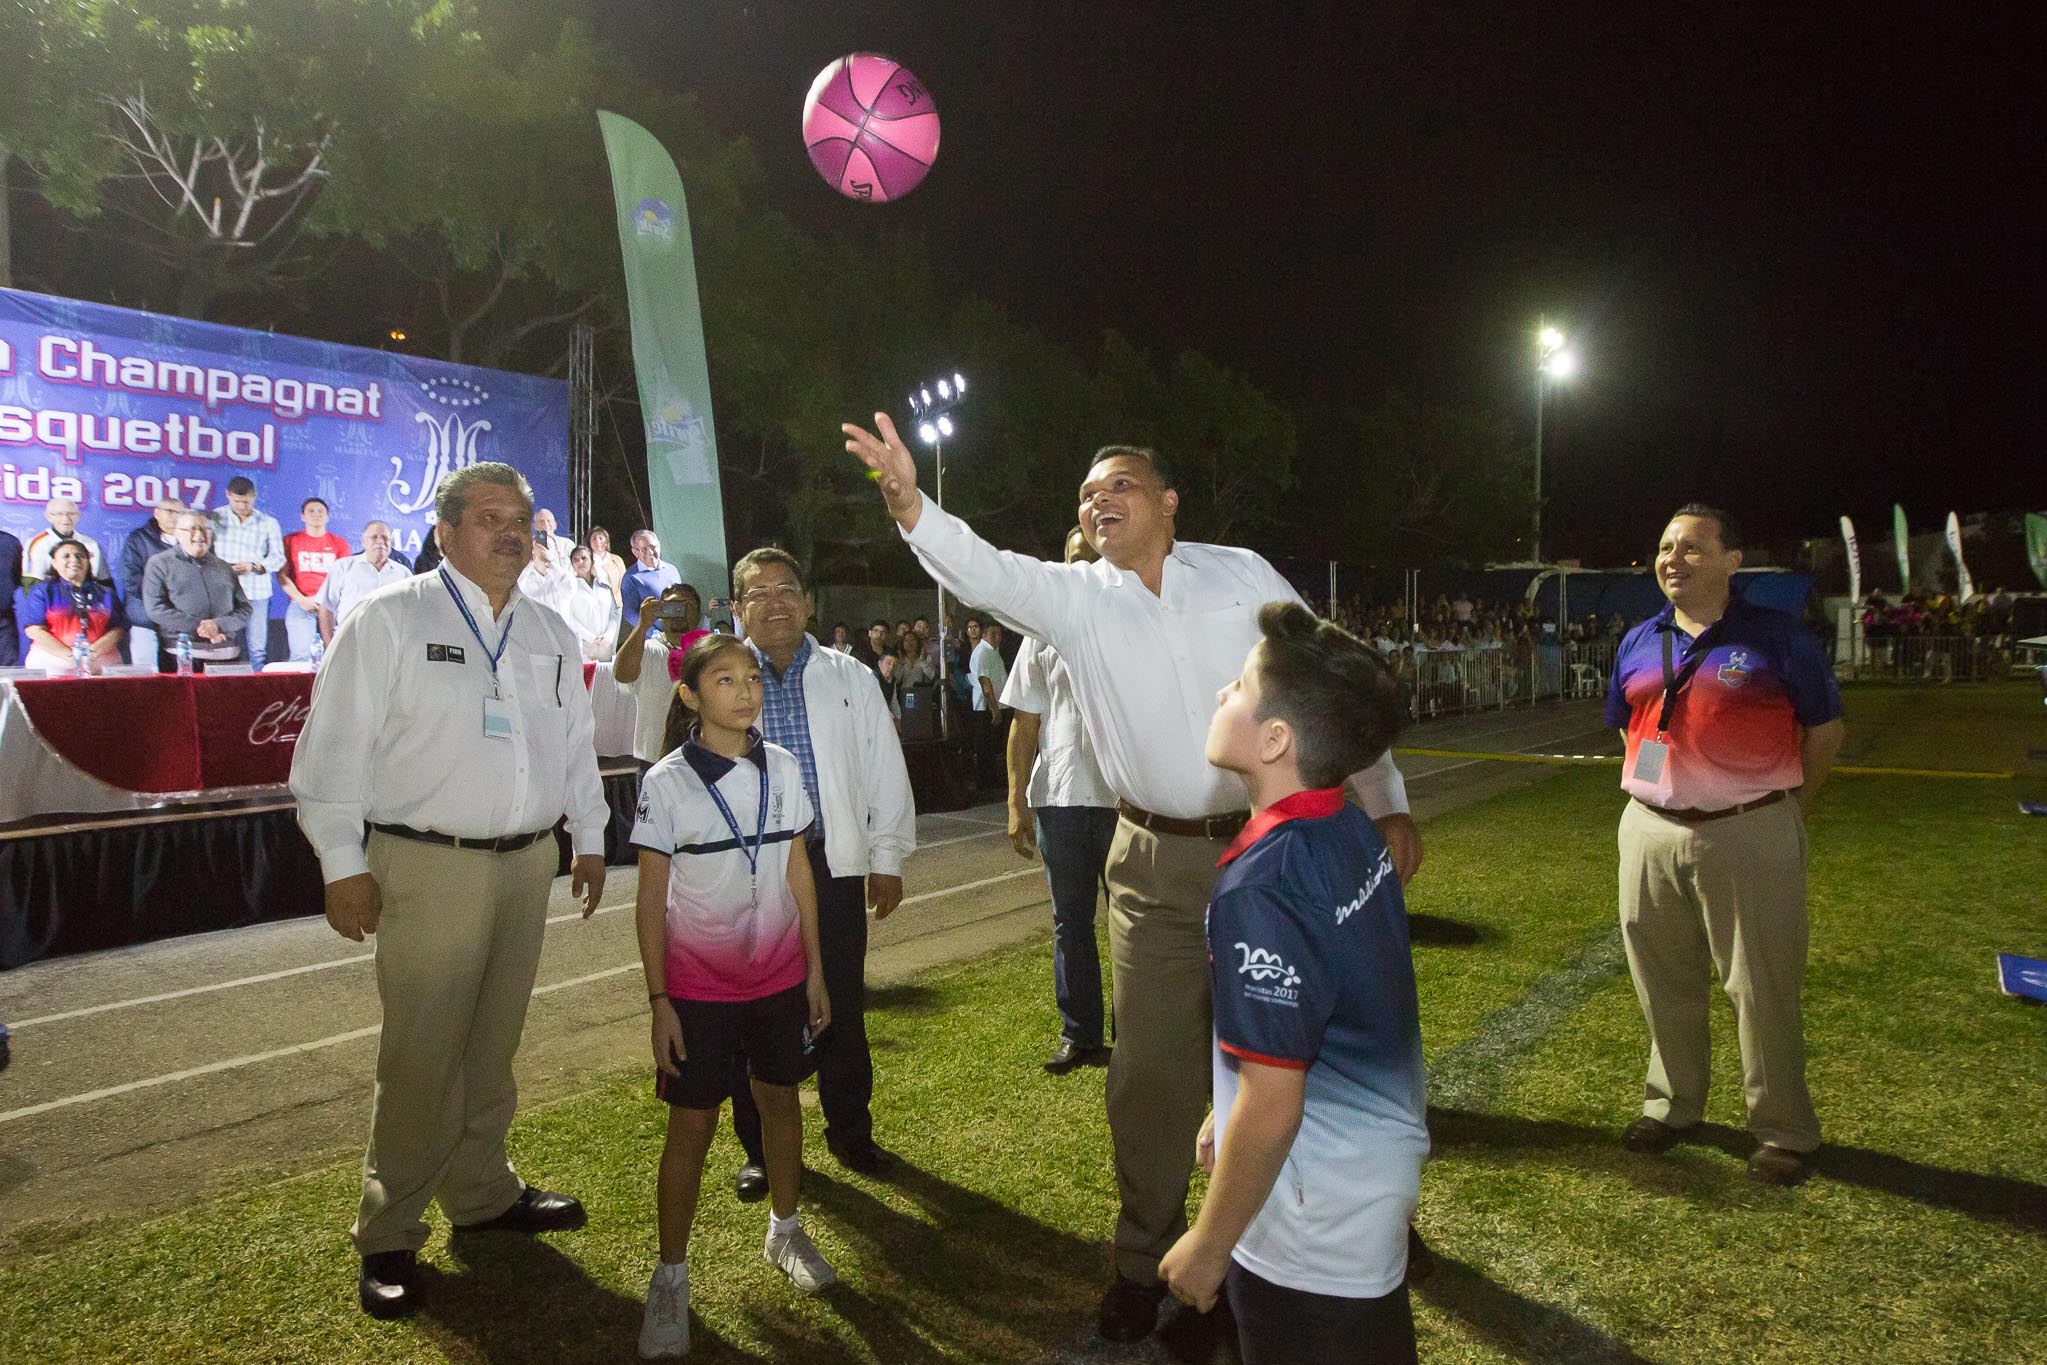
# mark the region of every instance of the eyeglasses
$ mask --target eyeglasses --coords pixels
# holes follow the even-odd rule
[[[799,584],[782,583],[749,589],[742,593],[739,600],[744,606],[755,606],[770,602],[792,604],[802,597],[803,591]]]

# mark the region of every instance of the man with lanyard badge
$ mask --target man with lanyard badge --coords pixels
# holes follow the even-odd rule
[[[299,822],[322,863],[328,921],[345,938],[376,935],[376,975],[383,1014],[371,1135],[353,1236],[363,1261],[358,1295],[364,1311],[380,1319],[410,1314],[419,1302],[415,1255],[426,1239],[425,1205],[437,1198],[459,1235],[484,1231],[537,1232],[581,1226],[581,1204],[526,1184],[508,1164],[505,1139],[518,1099],[512,1065],[534,983],[558,854],[553,828],[566,815],[574,852],[572,890],[589,916],[604,884],[603,837],[610,818],[597,769],[590,702],[582,681],[579,646],[558,616],[522,603],[515,583],[529,556],[532,495],[523,477],[507,465],[486,461],[450,474],[436,490],[437,532],[445,562],[364,599],[339,630],[318,679],[291,771]]]
[[[1805,1178],[1821,1132],[1805,1082],[1800,997],[1808,944],[1805,819],[1842,743],[1841,701],[1820,642],[1792,615],[1749,604],[1731,586],[1742,557],[1737,528],[1725,512],[1695,502],[1680,508],[1662,535],[1654,567],[1670,606],[1629,633],[1618,651],[1606,712],[1627,743],[1622,785],[1631,798],[1620,823],[1619,915],[1629,966],[1652,1043],[1641,1114],[1623,1134],[1628,1150],[1664,1153],[1703,1118],[1708,1081],[1710,981],[1716,971],[1735,1010],[1750,1131],[1759,1143],[1749,1162],[1750,1175],[1766,1184],[1792,1186]]]

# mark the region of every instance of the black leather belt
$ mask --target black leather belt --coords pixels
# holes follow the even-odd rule
[[[535,832],[491,838],[462,837],[396,824],[370,823],[371,830],[410,840],[470,851],[505,853],[522,851],[553,833],[552,827]]]
[[[1195,819],[1169,817],[1156,814],[1119,800],[1116,808],[1120,816],[1151,832],[1220,841],[1232,840],[1244,827],[1250,818],[1247,810]]]
[[[1648,809],[1658,814],[1683,823],[1701,823],[1738,815],[1764,807],[1786,799],[1788,791],[1778,790],[1751,801],[1716,810],[1684,809],[1667,809],[1637,800]]]

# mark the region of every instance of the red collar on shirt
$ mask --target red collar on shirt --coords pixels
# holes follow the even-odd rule
[[[1218,859],[1218,867],[1226,866],[1276,827],[1291,820],[1321,818],[1335,814],[1344,804],[1343,787],[1324,789],[1304,789],[1277,801],[1249,821]]]

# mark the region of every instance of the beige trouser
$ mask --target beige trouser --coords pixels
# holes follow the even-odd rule
[[[1119,818],[1107,865],[1115,1034],[1106,1095],[1121,1205],[1115,1236],[1117,1272],[1146,1284],[1156,1279],[1158,1262],[1186,1227],[1185,1207],[1198,1133],[1210,1103],[1212,1032],[1205,913],[1225,841],[1153,833]]]
[[[1699,823],[1678,822],[1631,800],[1619,826],[1619,907],[1627,959],[1652,1042],[1642,1113],[1674,1127],[1686,1127],[1702,1119],[1709,1078],[1709,1012],[1712,976],[1716,970],[1735,1011],[1750,1132],[1761,1142],[1804,1153],[1819,1146],[1820,1132],[1805,1080],[1799,997],[1809,941],[1805,886],[1806,832],[1796,800],[1788,799],[1742,814]]]
[[[382,895],[381,920],[374,938],[376,975],[383,1013],[372,1121],[360,1205],[352,1233],[361,1254],[421,1248],[428,1236],[423,1211],[436,1196],[454,1224],[489,1221],[510,1206],[524,1186],[506,1159],[505,1139],[518,1098],[512,1067],[535,978],[558,851],[552,836],[514,854],[460,850],[372,832],[365,853]]]

